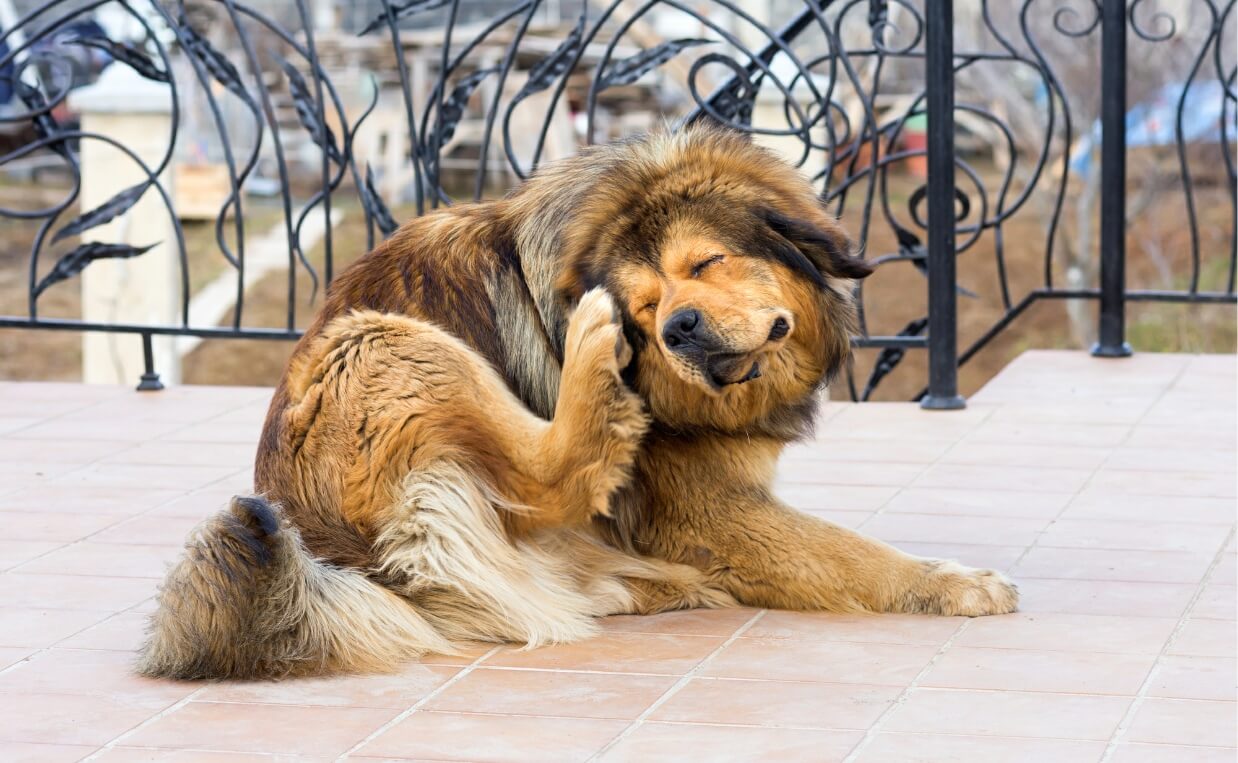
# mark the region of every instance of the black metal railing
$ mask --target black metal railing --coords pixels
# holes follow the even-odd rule
[[[960,408],[958,369],[1040,300],[1098,300],[1094,355],[1129,355],[1125,334],[1126,301],[1235,303],[1235,138],[1238,128],[1235,0],[1023,0],[1011,3],[982,0],[787,0],[765,4],[668,0],[552,3],[541,0],[375,0],[337,5],[336,20],[314,19],[306,0],[246,4],[232,0],[44,0],[0,32],[0,217],[0,267],[25,262],[25,314],[0,315],[0,327],[140,335],[146,360],[142,388],[159,388],[151,338],[166,335],[221,339],[294,339],[337,266],[395,229],[396,218],[500,191],[579,143],[606,140],[653,122],[720,121],[774,145],[814,179],[824,204],[841,216],[878,272],[858,290],[863,321],[854,345],[870,354],[849,380],[852,397],[866,400],[911,352],[927,352],[927,377],[918,398],[926,408]],[[49,289],[63,290],[96,260],[175,257],[176,282],[167,295],[176,321],[47,317],[39,308]],[[153,162],[111,135],[76,123],[72,93],[110,67],[120,67],[166,94],[166,150]],[[187,146],[203,146],[218,174],[211,237],[188,240],[168,170],[186,163]],[[286,247],[281,321],[251,320],[250,244],[260,211]],[[135,165],[139,180],[82,209],[83,146],[110,145]],[[1140,220],[1159,216],[1186,245],[1155,253],[1153,284],[1128,285],[1128,244]],[[161,248],[102,230],[154,197],[172,233]],[[227,317],[205,326],[190,319],[204,273],[235,280]],[[343,211],[363,218],[363,240],[344,242],[335,225]],[[312,217],[324,230],[317,244],[305,233]],[[968,320],[979,301],[988,305],[979,322]]]

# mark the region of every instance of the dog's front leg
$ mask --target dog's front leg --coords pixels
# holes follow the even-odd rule
[[[976,616],[1012,612],[1018,600],[1016,587],[998,572],[967,567],[951,561],[914,557],[871,537],[794,510],[759,487],[744,488],[732,484],[725,492],[708,488],[706,480],[695,481],[694,495],[668,496],[653,513],[645,535],[650,553],[703,568],[714,583],[745,605],[796,610],[892,612]]]
[[[745,497],[715,513],[707,526],[707,546],[714,556],[719,583],[741,602],[747,605],[803,610],[894,612],[976,616],[1012,612],[1018,601],[1016,588],[999,572],[969,568],[950,561],[914,557],[876,539],[796,511],[769,497]]]

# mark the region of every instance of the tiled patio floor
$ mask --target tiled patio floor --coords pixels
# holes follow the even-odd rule
[[[1144,355],[1121,361],[1097,361],[1082,353],[1034,352],[1020,358],[957,413],[924,413],[911,404],[828,405],[816,442],[796,448],[783,463],[781,491],[798,506],[922,553],[1005,569],[1018,580],[1024,597],[1020,613],[997,618],[851,617],[743,610],[608,619],[603,636],[586,643],[527,652],[485,647],[464,659],[427,659],[398,675],[264,684],[192,684],[140,680],[127,669],[158,579],[191,526],[249,484],[249,465],[269,390],[182,387],[155,394],[64,384],[0,383],[0,761],[212,761],[353,759],[636,761],[1224,761],[1235,761],[1235,358]]]

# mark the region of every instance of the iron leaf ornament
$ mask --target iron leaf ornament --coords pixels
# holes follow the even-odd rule
[[[400,3],[384,4],[384,11],[371,20],[357,35],[362,36],[374,31],[388,23],[389,18],[396,22],[420,13],[441,8],[449,4],[453,0],[411,0],[410,2]]]
[[[320,118],[319,110],[304,78],[290,62],[277,54],[276,58],[287,77],[297,116],[300,123],[307,131],[315,145],[325,152],[331,160],[340,165],[343,161],[334,132]]]
[[[143,77],[150,80],[165,83],[171,82],[167,72],[159,68],[145,52],[130,42],[120,42],[99,36],[83,36],[66,41],[70,44],[93,48],[102,51],[114,59],[125,64]]]
[[[371,166],[367,162],[364,186],[362,190],[362,201],[373,216],[377,225],[385,238],[397,229],[398,225],[392,216],[388,208],[377,191]]]
[[[526,82],[512,100],[512,106],[530,96],[548,88],[561,76],[565,74],[582,48],[584,27],[584,16],[554,51],[534,65],[530,71]]]
[[[635,82],[644,75],[668,62],[685,49],[711,43],[710,39],[682,38],[667,41],[629,57],[615,61],[599,76],[598,89],[601,90],[609,87],[627,85]]]
[[[184,46],[188,52],[202,64],[214,79],[252,108],[256,108],[251,95],[244,85],[239,72],[230,60],[211,45],[209,41],[199,35],[189,23],[187,18],[182,14],[177,21],[177,27],[181,33]]]
[[[142,255],[159,243],[138,247],[127,244],[88,242],[77,247],[60,258],[49,272],[36,286],[33,295],[36,299],[50,286],[70,278],[84,270],[90,263],[102,259],[125,259]]]
[[[81,214],[59,229],[52,239],[53,244],[69,237],[106,223],[123,214],[134,205],[151,185],[150,181],[144,181],[121,191],[97,207]]]
[[[472,94],[485,78],[491,74],[499,71],[499,67],[494,67],[477,71],[464,78],[455,86],[447,99],[443,102],[440,110],[438,127],[439,143],[444,144],[451,140]]]

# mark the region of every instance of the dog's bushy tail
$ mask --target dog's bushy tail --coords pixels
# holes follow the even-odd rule
[[[296,675],[390,670],[403,661],[426,651],[451,652],[453,647],[408,602],[357,571],[333,566],[310,557],[296,529],[281,519],[279,510],[261,497],[235,497],[230,506],[198,528],[188,541],[184,558],[170,571],[161,589],[137,670],[146,675],[185,679],[212,678],[270,678]]]

